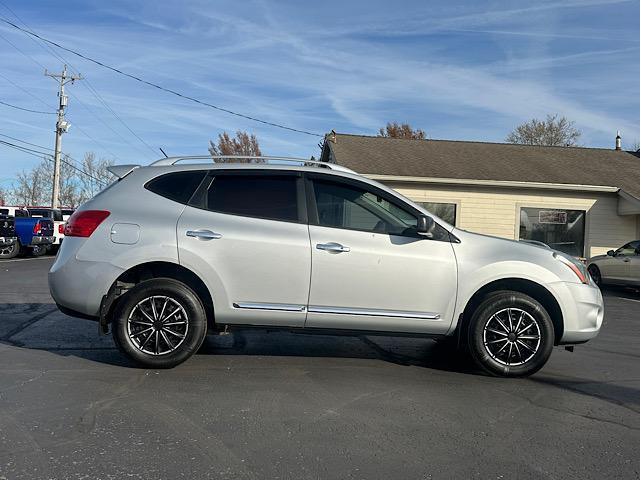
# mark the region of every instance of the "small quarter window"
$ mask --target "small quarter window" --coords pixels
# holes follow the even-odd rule
[[[223,175],[215,176],[209,188],[207,198],[207,209],[222,213],[276,220],[294,222],[298,222],[297,177],[290,175]]]
[[[197,170],[193,171],[184,171],[166,174],[158,177],[148,182],[145,188],[157,194],[169,199],[183,204],[187,203],[201,182],[206,172]]]
[[[428,202],[416,202],[434,215],[440,218],[445,221],[451,225],[456,225],[456,204],[452,203]]]

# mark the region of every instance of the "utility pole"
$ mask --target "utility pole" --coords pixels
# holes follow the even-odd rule
[[[57,114],[54,161],[54,170],[52,194],[52,200],[51,202],[52,208],[59,208],[60,175],[61,147],[62,134],[67,132],[70,125],[65,119],[65,109],[68,102],[68,98],[65,94],[64,88],[67,83],[82,79],[82,75],[75,76],[67,74],[67,67],[65,64],[62,73],[58,74],[50,73],[45,69],[45,75],[59,80],[60,84],[58,93],[59,99],[59,106]]]

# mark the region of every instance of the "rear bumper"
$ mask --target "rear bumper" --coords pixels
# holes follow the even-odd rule
[[[67,237],[61,246],[55,261],[48,274],[48,282],[51,295],[61,311],[70,315],[83,318],[95,318],[99,317],[102,299],[116,279],[122,274],[123,270],[107,262],[88,261],[78,260],[76,254],[85,239],[74,237]]]
[[[87,314],[70,309],[60,304],[56,303],[57,308],[66,315],[73,317],[92,320],[96,321],[100,320],[98,316],[88,315]]]
[[[56,237],[52,236],[33,236],[31,241],[31,245],[46,245],[54,243]]]
[[[17,237],[0,237],[0,246],[7,246],[12,245],[17,242]]]

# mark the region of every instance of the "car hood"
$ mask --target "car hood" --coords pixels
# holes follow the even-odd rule
[[[589,258],[588,264],[596,261],[603,260],[609,257],[608,255],[600,255]]]

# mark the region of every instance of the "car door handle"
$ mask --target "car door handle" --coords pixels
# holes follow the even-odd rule
[[[348,252],[350,251],[350,247],[341,245],[341,244],[334,242],[328,242],[330,243],[318,244],[316,245],[316,249],[323,250],[337,253]]]
[[[204,229],[197,230],[189,230],[186,232],[186,236],[191,237],[197,238],[197,239],[205,241],[222,238],[222,234],[214,232]]]
[[[624,257],[623,262],[627,263],[631,261],[630,260],[629,258],[625,258]]]

